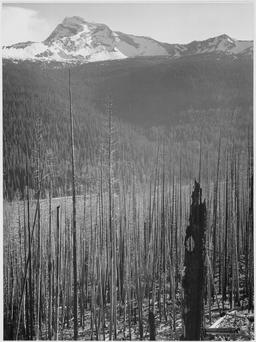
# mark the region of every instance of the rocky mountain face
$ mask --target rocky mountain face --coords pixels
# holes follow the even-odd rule
[[[160,42],[148,37],[137,36],[113,31],[105,24],[92,23],[86,22],[83,18],[75,16],[65,18],[62,23],[57,26],[47,39],[42,42],[25,42],[3,47],[2,58],[17,60],[28,60],[55,61],[75,63],[81,63],[108,60],[122,59],[141,56],[168,56],[171,58],[176,58],[189,55],[194,55],[206,53],[213,53],[231,55],[253,55],[253,42],[233,39],[226,35],[222,35],[202,41],[194,41],[188,44],[170,44]]]

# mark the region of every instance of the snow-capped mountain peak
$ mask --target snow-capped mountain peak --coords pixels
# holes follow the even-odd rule
[[[44,42],[45,44],[50,46],[54,41],[64,38],[67,38],[72,36],[83,30],[85,24],[86,24],[83,18],[75,16],[76,17],[66,17],[61,24],[58,25],[50,35]]]
[[[225,34],[202,41],[194,41],[188,44],[171,44],[159,42],[151,38],[132,35],[112,31],[106,24],[93,23],[89,23],[79,16],[65,17],[64,19],[43,42],[30,42],[20,43],[9,46],[3,47],[3,58],[20,59],[26,59],[48,61],[52,60],[66,62],[86,62],[126,58],[140,56],[169,56],[175,58],[185,55],[190,55],[206,53],[243,54],[252,54],[253,45],[251,41],[241,41],[231,38]]]

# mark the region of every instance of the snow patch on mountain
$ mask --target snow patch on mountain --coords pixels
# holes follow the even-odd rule
[[[35,58],[36,55],[45,52],[47,48],[44,43],[31,43],[31,44],[24,47],[17,47],[13,46],[7,47],[3,47],[3,56],[4,58],[23,59],[28,59]]]

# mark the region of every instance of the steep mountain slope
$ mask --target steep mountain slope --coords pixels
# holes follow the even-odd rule
[[[11,198],[16,190],[23,192],[26,166],[26,150],[29,149],[29,158],[33,161],[34,141],[40,131],[45,132],[40,136],[47,153],[54,158],[56,178],[56,196],[66,192],[64,182],[70,169],[69,144],[69,134],[68,69],[71,68],[72,104],[75,122],[75,136],[77,171],[78,177],[83,182],[84,174],[91,170],[90,179],[94,179],[95,168],[98,162],[99,151],[107,134],[106,104],[110,94],[113,105],[113,120],[118,127],[118,144],[120,151],[124,151],[128,162],[134,161],[140,170],[148,170],[156,139],[156,127],[160,126],[161,136],[170,137],[175,154],[173,158],[177,161],[181,153],[185,158],[198,159],[198,142],[201,126],[204,130],[204,149],[213,157],[208,167],[214,174],[216,167],[216,159],[219,131],[222,130],[223,137],[235,137],[235,143],[239,146],[247,146],[248,127],[252,127],[253,72],[253,62],[249,56],[240,56],[235,59],[226,55],[215,56],[210,53],[173,59],[166,57],[139,57],[121,60],[90,63],[79,65],[71,65],[54,62],[46,63],[26,61],[15,62],[10,60],[3,60],[3,138],[4,160],[4,188],[9,190],[4,195]],[[194,169],[184,168],[182,177],[188,178],[195,174],[197,162]]]
[[[171,44],[159,42],[151,38],[132,35],[112,31],[107,25],[87,22],[82,18],[77,16],[65,18],[62,23],[58,25],[46,40],[42,42],[30,42],[20,43],[9,46],[3,47],[3,58],[22,60],[28,59],[46,61],[79,62],[88,62],[121,59],[139,56],[169,56],[173,58],[189,55],[208,53],[222,53],[234,55],[238,55],[243,54],[252,55],[253,47],[252,41],[241,41],[233,39],[226,35],[223,35],[202,41],[195,41],[188,44]]]
[[[101,113],[105,112],[106,100],[110,94],[113,103],[114,115],[128,122],[145,126],[155,126],[168,123],[173,123],[175,118],[179,119],[181,111],[191,110],[204,110],[220,108],[243,108],[247,109],[252,105],[253,91],[253,60],[247,56],[241,56],[233,60],[230,56],[222,55],[217,59],[211,54],[201,54],[203,55],[187,56],[172,60],[167,57],[139,57],[125,60],[100,62],[74,66],[71,70],[73,95],[74,102],[81,113],[89,109]],[[43,97],[46,91],[59,96],[63,102],[67,95],[67,66],[53,62],[47,65],[37,62],[22,61],[17,64],[6,60],[3,69],[3,90],[12,93],[16,90],[17,96],[22,88],[27,90],[27,95],[37,93],[39,97]],[[11,82],[12,88],[8,88]]]

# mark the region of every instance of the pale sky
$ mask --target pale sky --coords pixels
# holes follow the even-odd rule
[[[227,34],[233,38],[244,40],[252,40],[254,31],[253,26],[253,7],[252,2],[244,3],[239,2],[227,3],[205,3],[160,3],[139,3],[133,2],[119,3],[53,3],[7,3],[3,4],[2,13],[2,44],[7,45],[27,41],[41,41],[47,38],[56,26],[63,21],[64,17],[75,16],[82,16],[86,21],[93,22],[103,23],[107,25],[113,30],[131,34],[147,36],[163,42],[174,43],[186,43],[196,40],[202,40],[222,34]]]

